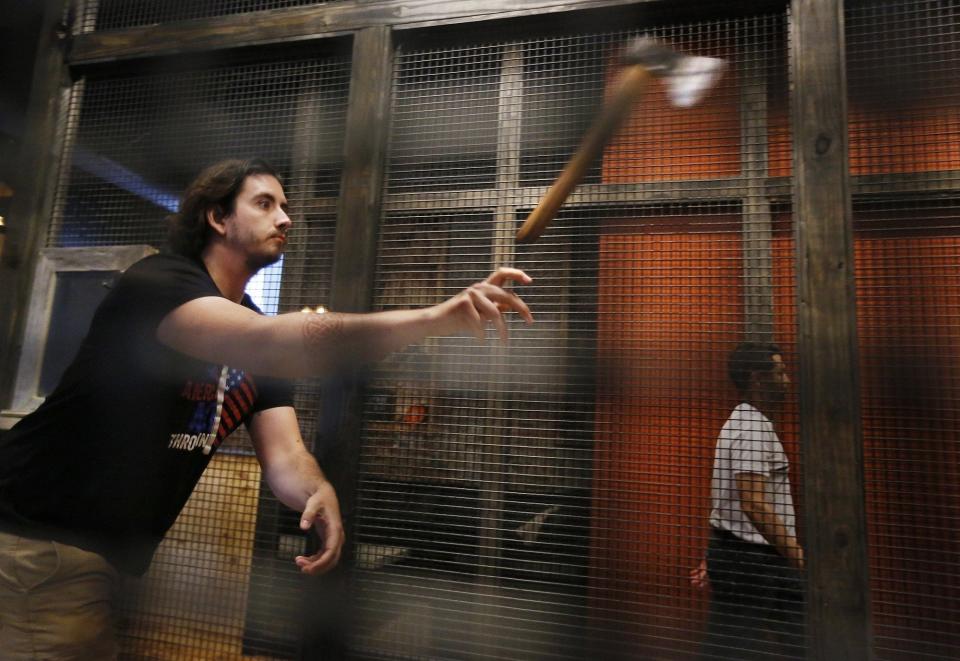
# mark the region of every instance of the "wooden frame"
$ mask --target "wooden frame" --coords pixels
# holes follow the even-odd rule
[[[293,9],[256,12],[255,16],[241,14],[97,33],[78,35],[70,53],[71,65],[84,65],[140,57],[332,37],[376,27],[391,28],[421,28],[435,25],[495,19],[648,3],[652,0],[583,0],[576,2],[549,0],[410,0],[402,3],[388,0],[369,2],[362,0],[345,1]]]
[[[815,264],[798,258],[798,274],[803,437],[813,613],[811,632],[817,658],[867,655],[870,617],[866,559],[858,388],[849,209],[851,195],[957,192],[960,181],[955,171],[848,177],[845,137],[846,108],[835,102],[844,97],[843,0],[793,0],[791,15],[795,53],[810,39],[816,42],[793,58],[796,108],[793,121],[795,145],[796,217],[802,219],[797,254],[819,256]],[[181,22],[175,24],[75,35],[68,55],[51,35],[35,89],[29,144],[44,144],[53,129],[58,90],[68,86],[60,77],[63,72],[93,64],[192,52],[356,35],[343,194],[338,203],[337,262],[333,285],[334,310],[355,311],[369,310],[380,210],[492,208],[506,229],[511,213],[496,190],[382,193],[385,136],[364,134],[371,121],[381,127],[390,102],[390,64],[395,31],[449,24],[526,17],[536,19],[578,11],[660,4],[645,0],[493,0],[489,2],[418,0],[406,2],[346,0],[328,5]],[[591,184],[579,187],[569,205],[618,204],[688,200],[743,200],[750,216],[749,261],[758,278],[769,278],[769,202],[791,199],[791,179],[769,176],[763,139],[766,114],[759,71],[745,72],[756,79],[743,98],[760,104],[740,127],[752,148],[742,154],[742,177],[673,183]],[[352,514],[357,460],[356,438],[363,422],[360,387],[351,382],[342,402],[332,478],[338,482],[345,513]],[[40,173],[18,207],[30,237],[12,227],[10,241],[26,246],[19,252],[29,260],[49,217],[43,183],[55,177],[57,156],[37,151],[27,171]],[[29,308],[29,315],[12,408],[34,404],[39,362],[34,321],[38,299],[19,296],[4,319],[6,338],[15,337],[16,311]],[[746,304],[754,334],[767,334],[771,293],[766,289]],[[501,146],[500,181],[513,182],[515,165],[508,157],[516,138],[508,126]],[[514,194],[517,205],[533,205],[546,188],[531,185]],[[31,290],[36,293],[53,274],[40,264]],[[16,416],[11,410],[0,413],[0,428]],[[29,264],[21,264],[21,278],[34,271]],[[485,499],[494,506],[499,495],[492,490]],[[505,94],[518,83],[512,78],[505,81]],[[31,388],[26,366],[32,359],[33,381]],[[817,319],[832,321],[818,328]],[[765,9],[774,3],[753,3]]]
[[[844,0],[793,0],[791,13],[793,94],[794,207],[797,242],[797,304],[801,438],[801,448],[805,470],[804,493],[809,591],[807,605],[810,659],[871,659],[871,607],[867,542],[854,267],[853,230],[848,145]]]
[[[0,267],[0,340],[0,406],[9,402],[12,395],[13,378],[18,360],[17,345],[24,326],[24,314],[29,305],[30,281],[39,248],[53,212],[53,196],[48,193],[57,186],[58,164],[64,142],[64,110],[68,107],[73,85],[67,75],[66,51],[67,40],[57,31],[67,0],[43,0],[44,10],[23,139],[24,149],[17,168],[24,178],[22,184],[14,184],[16,191],[7,220],[7,235]]]
[[[121,272],[140,259],[156,252],[153,247],[142,245],[86,248],[49,248],[41,251],[33,281],[24,337],[10,409],[0,411],[0,429],[8,429],[18,420],[41,404],[45,398],[38,394],[59,274],[71,272],[110,271]]]
[[[393,73],[394,44],[392,31],[388,27],[376,26],[356,32],[353,45],[353,66],[344,145],[345,159],[338,207],[333,272],[330,296],[331,309],[341,312],[368,312],[372,304],[386,155]],[[312,607],[307,609],[301,658],[345,658],[349,656],[349,617],[351,612],[352,594],[346,582],[356,557],[354,536],[357,478],[363,417],[363,389],[358,374],[349,374],[330,386],[337,395],[325,397],[320,417],[338,421],[336,425],[318,423],[318,429],[328,428],[335,437],[326,439],[319,433],[314,452],[321,455],[327,447],[331,448],[327,456],[319,456],[338,494],[346,534],[341,567],[323,580],[322,588],[310,591],[307,598]],[[340,604],[335,613],[325,604]]]

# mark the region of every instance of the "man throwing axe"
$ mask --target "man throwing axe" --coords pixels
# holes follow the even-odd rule
[[[532,323],[531,311],[519,297],[501,287],[508,282],[527,284],[532,280],[520,270],[503,268],[448,300],[428,308],[357,315],[301,313],[264,317],[243,290],[252,275],[281,257],[292,222],[278,173],[260,160],[228,160],[209,167],[190,185],[171,223],[170,251],[143,259],[126,271],[97,311],[79,353],[50,397],[0,440],[0,648],[3,658],[108,659],[116,656],[111,597],[119,573],[143,574],[156,548],[180,512],[219,444],[242,423],[247,426],[267,483],[281,502],[301,512],[301,529],[315,529],[323,542],[319,552],[294,559],[304,574],[322,574],[338,563],[344,533],[335,492],[302,441],[287,379],[328,374],[376,360],[429,336],[471,333],[482,338],[489,323],[506,336],[504,313],[511,310]]]

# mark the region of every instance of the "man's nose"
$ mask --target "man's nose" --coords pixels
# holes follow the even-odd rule
[[[278,217],[276,221],[276,226],[281,229],[285,231],[291,226],[293,222],[287,212],[280,208]]]

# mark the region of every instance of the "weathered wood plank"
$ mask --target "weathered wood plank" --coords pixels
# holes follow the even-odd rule
[[[127,59],[195,52],[332,37],[379,25],[401,30],[522,17],[546,18],[555,14],[561,22],[565,13],[622,8],[632,14],[635,7],[641,11],[636,15],[656,22],[666,16],[673,20],[702,20],[715,14],[732,15],[745,11],[760,12],[782,4],[781,0],[731,0],[706,7],[695,0],[670,4],[668,12],[660,0],[342,0],[334,3],[297,8],[271,10],[107,31],[94,31],[76,35],[68,56],[70,65],[83,65]]]
[[[720,180],[695,180],[659,182],[641,182],[625,184],[580,184],[564,204],[564,208],[635,205],[650,205],[689,202],[720,202],[738,200],[747,194],[748,186],[740,177]],[[418,212],[510,207],[531,210],[548,190],[548,186],[531,186],[512,190],[507,194],[496,188],[444,191],[389,192],[382,203],[388,213]],[[514,228],[517,222],[515,217],[512,222]]]
[[[344,147],[345,157],[338,213],[332,299],[333,308],[342,312],[360,312],[369,310],[372,302],[373,280],[382,196],[392,80],[392,41],[390,28],[376,27],[360,31],[355,38],[349,106]]]
[[[338,211],[330,305],[336,312],[366,312],[372,307],[392,83],[393,49],[392,33],[390,27],[378,26],[359,31],[354,38],[351,85],[344,147],[345,157]],[[337,491],[347,533],[340,570],[319,583],[308,595],[310,605],[303,644],[303,658],[344,658],[348,644],[350,598],[348,580],[355,553],[353,527],[363,414],[363,391],[361,379],[356,375],[345,375],[325,388],[314,450]]]
[[[744,180],[745,194],[742,200],[742,229],[744,296],[746,337],[755,341],[773,342],[773,286],[772,219],[769,199],[766,194],[765,183],[768,173],[768,142],[767,79],[763,62],[758,54],[750,52],[745,56],[739,73],[741,122],[740,131],[741,170]]]
[[[9,403],[19,357],[20,344],[28,308],[32,275],[39,257],[39,248],[47,229],[54,201],[49,191],[56,189],[57,168],[62,141],[58,139],[61,109],[70,92],[64,53],[67,41],[65,28],[61,23],[65,1],[61,0],[46,0],[36,56],[25,130],[17,172],[21,173],[20,180],[13,182],[15,194],[7,221],[7,235],[0,267],[0,372],[0,404]]]
[[[800,425],[803,460],[807,539],[809,657],[817,659],[865,659],[870,657],[870,612],[860,408],[858,351],[848,151],[847,106],[843,0],[792,0],[792,41],[795,201],[798,248],[798,334],[800,377]]]
[[[113,31],[94,32],[76,36],[68,58],[72,65],[86,64],[146,56],[163,55],[328,37],[376,26],[390,26],[396,28],[427,27],[431,25],[484,20],[638,4],[635,0],[424,0],[367,2],[355,0],[308,7],[256,12]]]

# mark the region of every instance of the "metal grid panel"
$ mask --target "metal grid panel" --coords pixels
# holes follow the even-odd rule
[[[81,32],[114,30],[193,19],[232,15],[267,10],[325,4],[333,0],[95,0],[87,2],[80,24]]]
[[[133,71],[92,75],[75,85],[66,129],[68,137],[53,220],[47,239],[48,246],[93,246],[163,242],[163,218],[176,206],[179,193],[202,167],[223,158],[260,156],[273,164],[281,173],[295,219],[282,269],[272,271],[259,285],[266,307],[279,300],[279,312],[328,303],[331,274],[336,201],[342,165],[342,146],[349,82],[349,61],[341,57],[271,57],[253,64],[239,62],[171,68],[153,62]],[[246,653],[289,658],[299,646],[299,579],[292,557],[302,552],[305,541],[298,528],[298,513],[286,511],[260,483],[260,471],[245,434],[238,431],[214,459],[183,514],[164,542],[148,575],[124,595],[123,632],[124,653],[151,658],[234,658]],[[303,382],[295,396],[304,439],[314,439],[320,387]]]
[[[402,48],[397,58],[387,186],[380,240],[375,305],[382,309],[435,304],[502,264],[528,269],[536,283],[524,292],[538,319],[531,329],[512,321],[509,346],[463,338],[431,339],[379,368],[366,407],[356,525],[359,617],[355,648],[361,655],[442,658],[603,658],[695,654],[704,634],[707,594],[688,585],[688,575],[704,554],[710,509],[710,476],[717,433],[738,400],[724,370],[727,354],[742,337],[779,340],[789,369],[794,367],[793,246],[789,209],[769,197],[774,178],[788,175],[790,156],[784,15],[645,28],[681,49],[730,59],[728,78],[697,110],[672,109],[657,83],[537,245],[516,246],[512,235],[572,152],[614,80],[618,48],[640,30],[425,49]],[[800,480],[793,388],[776,426],[789,456],[795,494]]]
[[[960,645],[960,575],[956,560],[960,552],[960,423],[956,414],[960,388],[960,324],[960,283],[956,276],[960,244],[960,83],[960,6],[951,1],[911,0],[896,3],[860,2],[849,7],[846,17],[851,174],[861,183],[854,201],[854,219],[866,485],[873,617],[878,658],[955,658]]]

